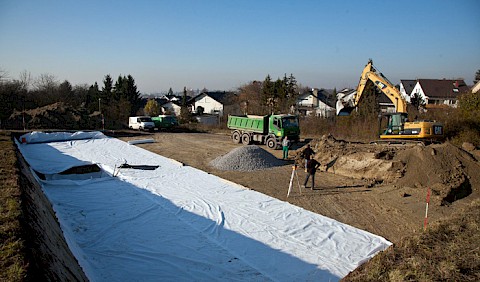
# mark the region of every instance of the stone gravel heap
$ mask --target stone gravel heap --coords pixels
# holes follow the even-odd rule
[[[210,162],[210,165],[217,169],[222,170],[251,171],[261,170],[283,165],[284,165],[284,161],[278,159],[270,153],[256,145],[248,145],[240,147],[234,149],[228,153],[222,156],[218,157]]]

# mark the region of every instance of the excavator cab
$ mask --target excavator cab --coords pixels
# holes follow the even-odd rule
[[[385,129],[383,130],[382,135],[398,135],[403,133],[404,129],[404,125],[407,120],[407,114],[405,113],[386,113],[379,116],[382,117],[386,117],[387,121],[387,125]],[[380,124],[381,126],[381,121]]]

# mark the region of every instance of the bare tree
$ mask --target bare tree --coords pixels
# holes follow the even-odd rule
[[[241,109],[244,114],[264,114],[265,110],[262,103],[262,82],[256,81],[251,82],[251,83],[244,85],[239,88],[239,95],[238,100],[240,104]]]
[[[0,83],[4,81],[5,79],[6,81],[8,77],[8,73],[4,70],[0,69]]]
[[[31,73],[24,70],[19,75],[19,80],[20,84],[24,90],[29,90],[31,86],[32,82],[32,78]]]
[[[52,93],[58,85],[58,82],[55,76],[51,74],[40,74],[35,80],[33,84],[38,91],[45,91],[49,93]]]

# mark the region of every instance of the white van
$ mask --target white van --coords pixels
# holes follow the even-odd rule
[[[129,117],[129,127],[130,129],[147,130],[153,131],[155,127],[155,125],[150,116],[136,116],[134,117]]]

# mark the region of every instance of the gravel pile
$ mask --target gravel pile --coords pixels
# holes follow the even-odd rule
[[[210,165],[220,170],[226,170],[249,171],[261,170],[283,165],[285,163],[263,149],[255,145],[248,145],[240,147],[234,149],[228,153],[222,156],[218,157],[210,162]]]

